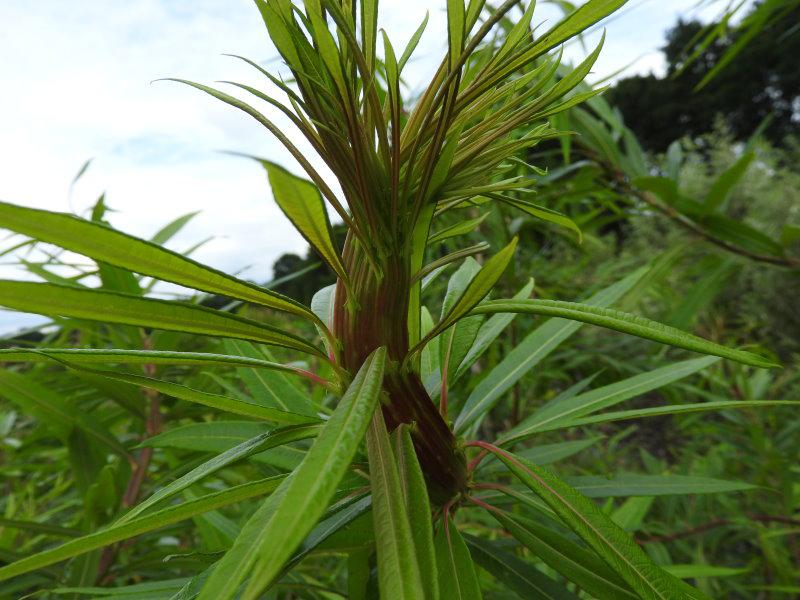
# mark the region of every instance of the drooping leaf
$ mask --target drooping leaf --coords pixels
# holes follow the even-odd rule
[[[586,392],[547,406],[535,412],[515,427],[501,436],[501,443],[506,444],[526,438],[537,432],[554,430],[573,420],[646,393],[682,379],[703,369],[718,361],[715,356],[684,361],[639,374],[621,381]]]
[[[285,477],[280,475],[232,487],[222,491],[205,495],[197,499],[164,509],[124,523],[110,526],[104,529],[71,541],[57,547],[39,552],[0,568],[0,581],[46,567],[72,557],[151,531],[173,524],[203,513],[221,508],[241,501],[271,493],[278,487]]]
[[[228,366],[270,369],[298,375],[298,368],[291,365],[287,365],[252,357],[196,352],[185,352],[150,350],[112,349],[77,348],[43,348],[32,350],[21,348],[0,349],[0,362],[47,362],[57,358],[78,365],[119,364],[140,365],[144,364],[163,365]]]
[[[99,290],[80,289],[44,283],[2,280],[0,284],[0,305],[20,311],[53,316],[61,316],[216,336],[247,340],[286,347],[313,354],[324,356],[321,350],[295,335],[266,324],[192,304],[139,297]]]
[[[614,411],[576,419],[565,425],[571,427],[584,425],[667,415],[717,411],[738,409],[759,408],[770,406],[800,406],[800,402],[794,401],[751,400],[747,401],[714,401],[677,405],[671,405],[621,411]]]
[[[511,388],[523,375],[542,360],[561,343],[580,328],[582,323],[560,319],[552,319],[530,333],[512,350],[492,370],[471,392],[455,422],[455,430],[460,433],[478,421],[491,409],[507,390]],[[590,297],[585,303],[598,306],[608,306],[620,298],[635,285],[643,277],[647,270],[643,269],[635,272],[620,281]]]
[[[426,600],[438,600],[438,579],[433,538],[433,527],[431,517],[431,509],[426,482],[418,461],[408,426],[402,425],[395,430],[395,456],[397,457],[400,480],[411,526],[411,535],[414,543],[419,569]]]
[[[500,511],[493,511],[492,514],[505,529],[546,564],[595,597],[599,598],[632,599],[639,598],[619,576],[596,554],[568,539],[559,533],[530,519]]]
[[[486,302],[474,308],[471,314],[488,314],[506,312],[517,312],[565,318],[604,327],[628,334],[700,353],[723,357],[749,365],[764,368],[772,368],[780,366],[765,358],[750,352],[728,348],[694,335],[645,318],[615,310],[577,303],[551,300],[528,300],[512,301],[496,300]]]
[[[473,560],[467,547],[461,535],[453,522],[448,517],[448,521],[441,526],[436,534],[434,541],[437,568],[439,580],[439,597],[443,600],[480,600],[482,596]]]
[[[325,424],[303,462],[279,488],[274,496],[260,507],[243,527],[233,546],[217,565],[204,586],[200,596],[200,600],[226,600],[234,597],[247,576],[253,572],[244,598],[256,597],[280,572],[283,566],[322,514],[351,461],[366,430],[378,400],[382,382],[385,351],[379,348],[366,360],[331,417]]]
[[[566,482],[586,497],[613,497],[712,494],[755,489],[756,486],[743,482],[729,481],[703,477],[676,475],[646,475],[626,473],[617,473],[613,477],[591,476],[576,476],[564,478]]]
[[[474,536],[466,536],[465,540],[476,563],[488,571],[498,580],[517,593],[520,598],[534,598],[546,600],[577,600],[577,597],[561,584],[555,581],[528,563],[501,549],[495,544]]]
[[[241,280],[201,264],[153,243],[120,232],[98,223],[84,220],[68,214],[23,207],[0,202],[0,222],[3,227],[109,264],[195,289],[227,296],[288,312],[304,318],[313,318],[313,314],[305,307],[295,301],[262,287]]]
[[[239,400],[225,396],[191,388],[186,386],[141,375],[86,367],[71,363],[62,359],[56,359],[69,368],[81,372],[157,391],[163,394],[224,411],[276,423],[291,425],[296,424],[304,424],[318,422],[319,418],[309,415],[303,415]]]
[[[378,575],[381,597],[396,600],[425,598],[425,594],[405,497],[401,484],[395,456],[392,450],[381,411],[375,411],[367,435],[367,447],[373,503],[373,520],[376,544]]]
[[[678,597],[703,598],[702,594],[661,569],[633,541],[630,537],[591,501],[580,494],[547,470],[499,449],[497,455],[517,478],[536,494],[624,580],[635,591],[644,599],[660,599],[665,600]]]
[[[319,425],[300,425],[278,429],[259,435],[228,450],[207,461],[161,488],[144,501],[138,504],[116,522],[119,524],[129,522],[153,506],[179,493],[190,486],[229,465],[243,459],[271,448],[287,444],[292,442],[313,437],[320,431]]]
[[[341,279],[347,282],[348,278],[333,240],[333,235],[325,206],[321,195],[312,182],[296,176],[285,169],[267,160],[252,157],[266,169],[275,201],[284,213],[308,242],[319,254],[337,275]]]
[[[262,405],[276,408],[282,411],[316,417],[316,412],[307,392],[301,389],[281,373],[259,369],[239,367],[237,373],[253,400]],[[232,354],[260,359],[273,358],[266,350],[262,350],[255,345],[241,340],[225,340],[225,349]]]

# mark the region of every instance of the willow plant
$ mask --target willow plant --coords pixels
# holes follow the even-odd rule
[[[147,348],[2,350],[2,360],[52,362],[77,372],[116,380],[279,427],[229,450],[163,486],[107,527],[0,568],[1,581],[244,499],[267,496],[241,529],[231,548],[208,570],[191,579],[176,598],[259,598],[318,546],[370,512],[366,551],[350,557],[350,598],[374,592],[373,579],[382,598],[480,598],[474,560],[524,597],[573,598],[578,592],[600,598],[687,598],[701,594],[653,562],[604,512],[553,473],[509,449],[540,432],[652,414],[748,407],[748,400],[591,414],[697,371],[721,357],[762,368],[774,365],[757,354],[731,349],[640,317],[607,308],[643,277],[638,271],[584,303],[530,299],[532,283],[512,299],[486,299],[511,261],[517,240],[479,263],[468,257],[450,284],[441,319],[428,323],[421,301],[422,288],[448,265],[466,257],[486,255],[485,243],[430,261],[426,251],[429,241],[470,231],[478,221],[464,219],[434,234],[441,214],[496,202],[563,227],[577,227],[565,216],[533,202],[533,176],[539,171],[525,162],[528,150],[539,142],[565,133],[551,128],[551,118],[598,92],[576,91],[600,53],[600,45],[572,71],[564,69],[551,51],[619,8],[625,0],[591,0],[543,33],[533,33],[533,5],[521,6],[521,15],[494,52],[480,52],[499,22],[523,3],[509,0],[497,8],[472,0],[447,0],[448,50],[426,90],[412,106],[401,95],[401,76],[422,34],[424,22],[401,53],[377,27],[378,0],[255,0],[278,51],[291,73],[290,83],[244,58],[282,92],[284,102],[248,85],[234,85],[283,112],[335,176],[341,190],[337,194],[288,134],[246,101],[199,83],[183,81],[249,114],[277,138],[300,165],[308,180],[262,158],[277,204],[333,271],[339,282],[315,296],[312,309],[272,291],[202,265],[156,245],[81,218],[0,203],[0,222],[5,228],[127,270],[213,294],[222,295],[313,323],[319,341],[231,312],[105,290],[23,281],[0,282],[0,305],[42,314],[170,330],[282,347],[312,358],[318,369],[232,354],[181,353]],[[491,443],[473,438],[481,420],[522,373],[584,322],[712,356],[668,365],[623,383],[617,394],[576,388]],[[187,387],[147,375],[98,368],[98,364],[163,365],[176,364],[248,368],[296,376],[329,392],[324,402],[252,402]],[[305,438],[315,440],[294,471],[207,494],[179,504],[170,503],[184,489],[239,459]],[[448,385],[470,367],[517,313],[555,317],[538,329],[463,401],[458,416],[448,414]],[[487,540],[461,536],[454,520],[457,511],[485,510],[538,559],[531,563]],[[340,252],[331,235],[326,202],[347,226],[347,237]],[[694,491],[690,482],[677,479],[681,493]],[[439,345],[442,360],[431,360],[431,345]]]

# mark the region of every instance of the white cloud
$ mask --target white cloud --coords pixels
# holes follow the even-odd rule
[[[216,154],[217,150],[236,150],[270,157],[291,167],[293,163],[279,144],[247,116],[195,90],[170,82],[149,83],[158,77],[177,76],[206,83],[225,78],[263,86],[264,80],[248,66],[220,54],[233,52],[261,62],[277,57],[251,0],[134,0],[110,4],[105,0],[41,0],[37,2],[3,2],[0,6],[0,44],[2,93],[0,97],[0,199],[55,210],[85,211],[102,191],[108,191],[108,204],[116,210],[110,221],[133,234],[147,236],[182,213],[198,210],[202,212],[170,245],[179,251],[208,236],[217,236],[195,254],[198,259],[233,273],[249,265],[247,276],[260,280],[269,279],[272,261],[284,251],[303,252],[305,245],[271,200],[261,168],[247,160]],[[662,43],[664,29],[673,23],[678,12],[694,5],[697,1],[645,2],[610,25],[608,40],[594,77],[613,72],[640,54],[650,52],[635,70],[659,70],[659,57],[651,52]],[[446,40],[444,0],[382,0],[381,22],[397,47],[402,49],[428,9],[431,21],[407,76],[416,90],[438,65]],[[68,200],[68,185],[78,169],[89,156],[96,160]],[[31,321],[0,312],[0,332]],[[0,276],[20,278],[15,268],[0,266]],[[573,44],[566,55],[577,60],[586,51]],[[541,14],[554,19],[553,9],[545,5]],[[274,109],[263,108],[280,123]]]

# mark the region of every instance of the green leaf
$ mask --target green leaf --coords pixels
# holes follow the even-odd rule
[[[159,448],[176,448],[206,452],[221,453],[237,445],[263,434],[269,433],[272,428],[264,423],[249,421],[214,421],[194,423],[173,428],[141,441],[140,446]]]
[[[573,594],[561,584],[555,581],[531,565],[513,555],[498,548],[497,544],[472,536],[466,536],[465,540],[476,563],[488,571],[498,580],[514,591],[521,598],[534,598],[548,600],[577,600],[578,597]]]
[[[203,588],[199,600],[228,600],[234,597],[250,572],[254,571],[244,598],[256,597],[279,574],[284,564],[323,513],[339,482],[344,475],[365,433],[378,399],[382,383],[385,350],[379,349],[366,360],[331,417],[325,424],[303,462],[269,500],[262,505],[247,522],[231,548],[216,566]]]
[[[595,554],[580,546],[553,530],[532,520],[500,511],[492,511],[492,514],[505,529],[546,564],[582,589],[597,598],[632,599],[639,598],[617,574]]]
[[[444,228],[435,233],[431,234],[428,240],[428,245],[432,245],[453,237],[470,233],[478,227],[486,218],[491,213],[487,212],[476,218],[460,221]]]
[[[601,436],[579,440],[573,440],[540,445],[527,448],[521,450],[516,454],[538,465],[547,465],[570,457],[595,444],[604,437]],[[497,463],[494,459],[494,455],[488,455],[480,464],[478,469],[482,472],[491,473],[500,470],[505,470],[501,463]]]
[[[644,394],[689,376],[720,360],[715,357],[704,357],[685,361],[642,373],[621,381],[586,392],[558,402],[549,404],[531,415],[511,430],[503,434],[499,439],[500,444],[505,445],[529,437],[535,433],[558,429],[573,420]]]
[[[308,180],[298,177],[276,164],[260,158],[251,157],[262,165],[266,170],[275,201],[301,234],[325,261],[341,280],[347,281],[348,277],[334,244],[332,230],[322,197],[315,185]]]
[[[404,493],[401,485],[395,457],[392,450],[381,411],[375,411],[367,434],[367,449],[373,505],[373,524],[376,543],[378,575],[381,599],[417,599],[426,597],[423,586]]]
[[[665,496],[670,495],[711,494],[756,489],[756,486],[747,483],[702,477],[675,475],[647,475],[619,473],[609,478],[598,476],[579,476],[569,477],[564,480],[586,497],[591,497]]]
[[[516,312],[566,318],[607,328],[624,333],[704,354],[718,356],[749,365],[764,368],[774,368],[780,365],[753,353],[728,348],[675,328],[638,316],[610,309],[570,302],[537,299],[512,301],[502,300],[488,301],[474,308],[470,314],[488,314],[504,312]]]
[[[79,372],[86,373],[157,391],[168,396],[232,413],[272,422],[291,425],[312,423],[320,421],[317,417],[299,414],[247,402],[216,394],[201,391],[186,386],[141,375],[84,367],[59,359],[54,359],[62,363],[69,368]]]
[[[471,392],[455,422],[455,428],[458,433],[462,433],[485,415],[496,403],[521,377],[542,360],[560,344],[578,330],[582,324],[561,319],[552,319],[530,333],[526,338],[507,354]],[[643,277],[648,269],[641,269],[589,298],[587,304],[599,306],[607,306],[619,299]]]
[[[2,280],[0,284],[0,305],[17,310],[51,316],[60,316],[123,324],[247,340],[281,346],[317,355],[324,356],[322,351],[299,337],[271,326],[241,317],[186,303],[137,297],[108,291],[80,289],[44,283]]]
[[[574,11],[548,31],[537,39],[532,49],[527,53],[538,56],[580,33],[586,29],[614,12],[625,4],[628,0],[590,0]]]
[[[398,62],[398,72],[402,72],[405,65],[410,58],[417,46],[421,37],[423,34],[429,19],[429,12],[426,11],[425,17],[410,39],[403,52],[403,53]]]
[[[760,408],[768,406],[799,406],[800,402],[793,401],[748,400],[750,401],[714,401],[688,404],[663,406],[612,412],[576,419],[563,427],[569,427],[626,420],[668,415],[750,408]]]
[[[412,355],[418,350],[430,339],[444,331],[470,312],[491,290],[510,262],[513,257],[517,242],[515,237],[508,245],[488,260],[470,282],[464,291],[455,302],[449,312],[439,322],[417,345],[408,355]]]
[[[251,498],[271,493],[278,487],[284,475],[264,479],[232,487],[223,491],[205,495],[197,499],[164,509],[122,524],[116,524],[99,531],[66,543],[60,546],[37,553],[0,568],[0,581],[43,568],[67,559],[174,523]]]
[[[179,493],[190,486],[229,465],[260,452],[296,441],[313,437],[320,431],[320,427],[316,425],[302,425],[278,429],[259,435],[228,450],[203,463],[160,489],[145,500],[134,507],[117,521],[117,524],[128,522],[156,504]]]
[[[536,204],[526,200],[510,198],[504,195],[496,194],[490,194],[491,197],[543,221],[549,222],[571,230],[576,233],[578,243],[582,242],[582,232],[576,223],[569,217],[559,212]]]
[[[36,521],[28,521],[0,518],[0,527],[5,528],[27,531],[31,531],[48,535],[64,537],[75,537],[81,535],[81,531],[77,529],[69,528]]]
[[[473,561],[469,551],[464,541],[452,520],[448,516],[435,536],[434,542],[439,582],[439,597],[443,600],[480,600],[482,596]]]
[[[171,239],[185,227],[193,218],[199,214],[199,211],[198,211],[188,213],[177,218],[163,227],[155,234],[150,239],[151,243],[159,245],[163,245]]]
[[[704,209],[706,214],[714,212],[725,205],[733,189],[745,174],[755,157],[755,152],[748,152],[743,155],[729,168],[720,175],[714,182],[706,198]]]
[[[115,230],[101,224],[81,219],[72,215],[22,207],[0,201],[0,222],[3,227],[109,264],[195,289],[227,296],[288,312],[307,319],[316,320],[307,308],[293,300],[262,287],[241,280],[201,264],[157,245]]]
[[[420,467],[410,433],[409,426],[401,425],[395,431],[395,455],[397,459],[400,481],[411,527],[411,535],[414,543],[423,589],[428,600],[438,600],[438,582],[430,504],[425,478]]]
[[[9,349],[0,349],[0,362],[46,362],[60,359],[76,365],[119,364],[140,365],[144,364],[165,365],[227,366],[240,367],[247,367],[276,370],[298,375],[300,368],[247,356],[236,356],[211,353],[144,350],[79,348],[44,348],[33,350],[18,348]]]
[[[237,368],[237,373],[252,398],[260,405],[276,408],[282,411],[316,417],[316,412],[310,399],[308,392],[299,388],[281,373],[262,369],[246,368]],[[225,340],[224,345],[226,351],[232,354],[260,359],[273,359],[269,353],[248,342],[237,340]]]
[[[515,312],[507,314],[499,314],[493,315],[482,324],[474,341],[471,347],[459,365],[451,381],[454,382],[460,378],[476,361],[485,352],[489,345],[497,339],[502,332],[513,320],[516,316]],[[526,285],[512,298],[517,299],[524,299],[529,297],[533,290],[534,286],[534,281],[531,277]]]
[[[666,600],[678,597],[703,598],[701,594],[659,568],[630,537],[591,501],[580,494],[547,470],[499,449],[496,453],[514,475],[536,494],[619,575],[644,599],[661,599]]]
[[[738,568],[724,567],[700,564],[674,564],[670,565],[665,565],[663,569],[682,579],[694,579],[708,577],[727,577],[741,575],[750,572],[751,568]]]
[[[449,62],[451,71],[458,64],[459,58],[464,48],[465,28],[465,21],[466,17],[465,12],[464,0],[447,0],[448,41],[450,58]]]

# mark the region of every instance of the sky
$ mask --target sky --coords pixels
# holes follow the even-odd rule
[[[256,162],[222,153],[235,151],[266,157],[298,172],[297,166],[278,143],[250,117],[198,91],[172,82],[153,82],[162,77],[179,77],[205,83],[226,79],[263,87],[264,79],[250,67],[223,54],[239,54],[284,73],[253,0],[129,0],[111,3],[106,0],[39,0],[35,2],[0,1],[0,125],[0,201],[85,215],[101,193],[105,192],[113,226],[145,238],[176,217],[199,210],[199,214],[167,246],[179,252],[211,237],[192,257],[215,267],[259,282],[270,280],[272,262],[283,252],[304,253],[306,245],[272,201],[264,172]],[[632,0],[605,26],[608,38],[590,79],[596,81],[627,67],[625,74],[663,72],[664,64],[658,48],[663,45],[665,32],[682,15],[707,19],[717,14],[715,9],[696,10],[698,0]],[[439,61],[446,42],[444,0],[381,0],[381,22],[396,47],[403,47],[428,10],[430,22],[406,74],[411,90],[419,90]],[[43,318],[0,311],[0,334],[40,322]],[[581,43],[570,44],[564,53],[568,61],[577,61],[593,48],[601,32],[598,28]],[[0,256],[0,278],[29,279],[10,255]],[[534,21],[553,23],[559,12],[542,0]],[[71,181],[88,158],[92,165],[73,187]],[[0,252],[16,242],[0,229]],[[272,107],[260,107],[280,124],[286,124]]]

